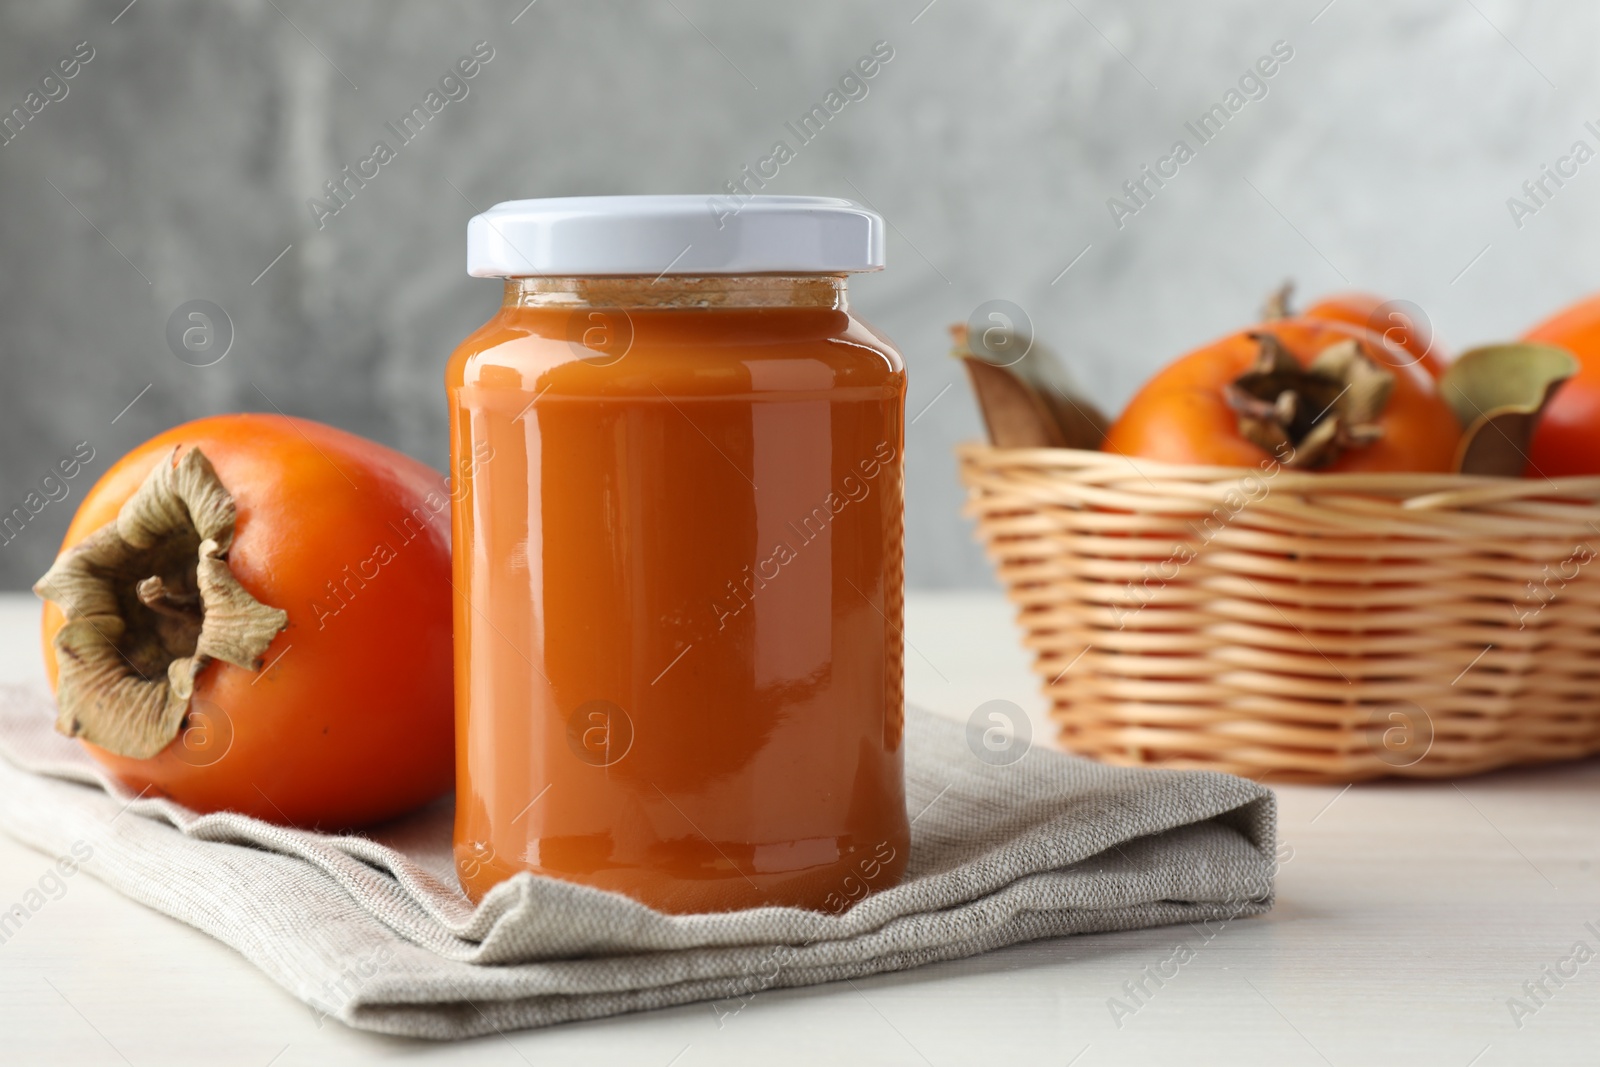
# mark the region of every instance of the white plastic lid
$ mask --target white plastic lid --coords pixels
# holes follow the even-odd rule
[[[475,277],[637,275],[641,276],[762,273],[831,274],[882,270],[884,263],[884,223],[879,214],[847,199],[792,196],[625,195],[536,199],[503,202],[472,218],[468,227],[468,273]]]

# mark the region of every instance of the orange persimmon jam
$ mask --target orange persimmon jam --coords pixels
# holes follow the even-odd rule
[[[686,913],[782,904],[835,912],[899,880],[909,855],[902,765],[902,519],[905,374],[900,354],[847,308],[845,272],[881,265],[881,219],[845,201],[752,197],[733,220],[699,197],[631,197],[517,202],[494,209],[468,257],[474,273],[507,277],[501,310],[454,352],[446,374],[452,439],[457,735],[456,871],[472,900],[521,871],[618,891],[661,911]],[[801,203],[849,216],[807,247]],[[668,229],[667,244],[708,243],[669,274],[651,227]],[[768,200],[802,218],[776,226],[749,205]],[[572,233],[570,204],[589,212]]]

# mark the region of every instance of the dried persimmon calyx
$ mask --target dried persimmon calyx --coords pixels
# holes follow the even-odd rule
[[[1321,350],[1308,365],[1302,366],[1274,335],[1265,332],[1250,334],[1260,348],[1253,366],[1224,388],[1226,400],[1237,414],[1240,435],[1273,455],[1288,457],[1282,462],[1296,468],[1318,468],[1333,462],[1345,450],[1368,446],[1384,435],[1378,420],[1387,403],[1394,384],[1394,373],[1369,358],[1354,337],[1338,341]]]
[[[53,639],[59,665],[57,730],[129,758],[151,758],[172,742],[182,728],[198,674],[214,659],[256,671],[268,646],[289,621],[285,611],[262,604],[240,585],[226,562],[238,519],[234,501],[199,448],[180,457],[176,448],[149,475],[111,522],[62,555],[33,588],[37,595],[58,605],[68,619]]]

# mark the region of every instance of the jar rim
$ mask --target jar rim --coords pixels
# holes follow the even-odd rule
[[[839,274],[667,275],[652,278],[644,275],[605,276],[518,276],[505,278],[504,305],[509,307],[708,309],[716,308],[797,307],[847,309],[847,275]]]

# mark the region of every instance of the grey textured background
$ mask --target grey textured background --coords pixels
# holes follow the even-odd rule
[[[1417,302],[1454,344],[1508,336],[1600,283],[1592,232],[1600,216],[1600,159],[1589,163],[1518,229],[1505,200],[1560,155],[1600,116],[1600,8],[1580,0],[1355,0],[1275,2],[1136,0],[746,4],[684,0],[614,3],[509,0],[461,5],[291,0],[96,0],[0,8],[0,110],[8,110],[83,39],[96,56],[0,153],[0,512],[10,511],[79,440],[97,449],[87,474],[0,550],[0,587],[23,588],[47,566],[82,489],[125,449],[175,422],[218,411],[283,409],[373,436],[443,467],[446,444],[441,372],[449,350],[497,305],[498,285],[464,277],[464,226],[474,209],[517,197],[595,193],[712,191],[758,158],[880,38],[896,56],[768,189],[866,199],[890,219],[890,271],[854,283],[856,307],[902,346],[912,370],[908,566],[914,586],[976,585],[992,580],[959,509],[951,446],[979,431],[972,399],[947,351],[945,328],[991,297],[1019,303],[1097,401],[1115,410],[1153,368],[1199,342],[1247,323],[1264,292],[1290,274],[1310,293],[1358,285]],[[319,233],[306,204],[481,39],[496,50],[464,101],[452,103]],[[1278,39],[1295,57],[1122,229],[1113,225],[1105,200],[1158,157]],[[179,304],[200,297],[224,306],[236,327],[232,351],[214,367],[189,367],[168,350],[165,323]]]

